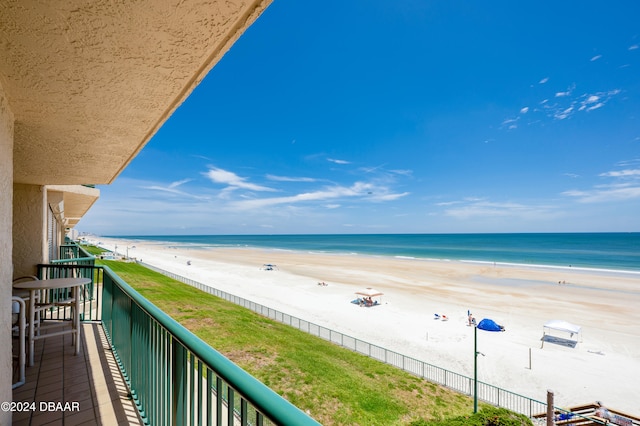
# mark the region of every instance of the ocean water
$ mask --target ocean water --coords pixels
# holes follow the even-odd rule
[[[208,247],[250,247],[323,253],[354,254],[445,260],[468,261],[597,269],[640,272],[640,233],[524,233],[520,234],[368,234],[350,235],[346,234],[326,235],[195,235],[173,236],[113,236],[117,238],[164,242],[175,246]]]

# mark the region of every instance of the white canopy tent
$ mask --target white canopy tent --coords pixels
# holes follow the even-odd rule
[[[375,297],[383,295],[383,293],[376,290],[372,288],[366,288],[366,289],[359,291],[355,292],[355,294],[370,297]]]
[[[385,294],[372,288],[367,288],[360,291],[355,292],[356,295],[363,296],[363,298],[358,298],[353,302],[360,304],[360,306],[375,306],[381,304],[381,298],[379,297]],[[378,298],[378,300],[373,300],[374,296]]]
[[[542,346],[546,340],[547,341],[573,347],[578,343],[578,339],[581,338],[581,326],[576,325],[563,320],[549,320],[543,326]],[[570,339],[553,337],[550,336],[552,331],[557,331],[570,334]],[[575,340],[572,339],[576,336]]]

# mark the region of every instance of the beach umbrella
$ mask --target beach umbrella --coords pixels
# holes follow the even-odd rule
[[[383,295],[383,293],[376,290],[372,288],[365,288],[367,289],[355,292],[355,294],[370,297],[374,297]]]

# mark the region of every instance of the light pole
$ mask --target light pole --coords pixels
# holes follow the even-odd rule
[[[478,324],[474,326],[474,411],[474,415],[478,410],[477,383],[478,385],[477,374],[477,357],[480,353],[477,349],[477,330],[478,328],[485,331],[495,332],[504,331],[504,328],[495,323],[493,320],[487,319],[482,319]]]
[[[477,390],[477,358],[478,354],[477,347],[477,325],[475,325],[474,328],[474,410],[474,414],[477,413],[478,409]]]

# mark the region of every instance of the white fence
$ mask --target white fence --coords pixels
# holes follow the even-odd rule
[[[246,308],[266,317],[296,328],[300,330],[319,337],[343,347],[386,363],[429,381],[449,388],[467,395],[473,396],[473,378],[468,377],[401,354],[324,327],[220,290],[204,284],[145,263],[140,263],[146,267],[169,277]],[[519,413],[532,417],[533,415],[546,412],[546,403],[529,398],[482,382],[478,382],[478,400]]]

